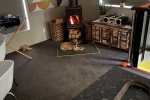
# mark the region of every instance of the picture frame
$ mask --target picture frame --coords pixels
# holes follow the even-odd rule
[[[29,10],[30,12],[34,12],[42,10],[47,10],[45,9],[51,8],[62,5],[62,0],[27,0],[28,2]]]

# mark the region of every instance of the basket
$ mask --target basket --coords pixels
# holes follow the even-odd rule
[[[50,30],[50,34],[53,41],[63,41],[64,39],[64,24],[63,19],[54,19],[56,20],[51,20],[49,23]]]
[[[92,28],[91,24],[86,24],[85,26],[86,36],[86,40],[91,41],[92,39]]]

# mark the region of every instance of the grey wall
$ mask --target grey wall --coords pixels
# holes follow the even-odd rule
[[[23,45],[25,44],[32,45],[46,40],[49,39],[49,34],[47,26],[48,21],[52,20],[52,19],[64,17],[64,7],[68,4],[68,0],[63,0],[63,5],[59,7],[52,8],[45,10],[38,11],[33,13],[28,12],[29,18],[31,29],[29,31],[17,33],[17,34],[14,39],[11,43],[11,45],[12,45],[17,49],[18,49]],[[8,42],[12,35],[8,35],[7,38],[7,42]],[[7,49],[7,53],[9,53],[13,51],[8,48]],[[46,32],[43,32],[43,28],[47,29],[46,30]],[[28,8],[27,2],[26,4],[27,8]]]
[[[99,0],[78,0],[78,2],[81,6],[82,4],[83,12],[83,17],[86,17],[86,19],[91,21],[97,19],[99,16],[99,14],[96,10],[99,4]]]

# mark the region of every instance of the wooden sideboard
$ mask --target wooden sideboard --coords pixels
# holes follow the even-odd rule
[[[92,41],[93,43],[96,42],[108,45],[110,47],[114,47],[126,50],[128,51],[129,49],[130,43],[130,39],[132,31],[131,26],[123,25],[117,25],[101,22],[98,20],[100,19],[93,21],[92,22]]]

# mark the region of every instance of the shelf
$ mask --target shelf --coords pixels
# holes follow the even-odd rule
[[[93,34],[92,39],[93,37],[92,41],[93,40],[92,42],[96,42],[107,45],[113,47],[119,48],[121,49],[128,50],[129,48],[130,39],[131,33],[132,30],[130,28],[119,26],[121,25],[114,25],[112,24],[99,22],[98,20],[94,21],[92,23],[92,36]],[[105,28],[110,29],[107,32],[107,34],[105,34],[106,32],[100,30]],[[106,35],[106,39],[105,37],[103,38],[104,35]],[[105,42],[105,43],[103,42],[104,40]]]

